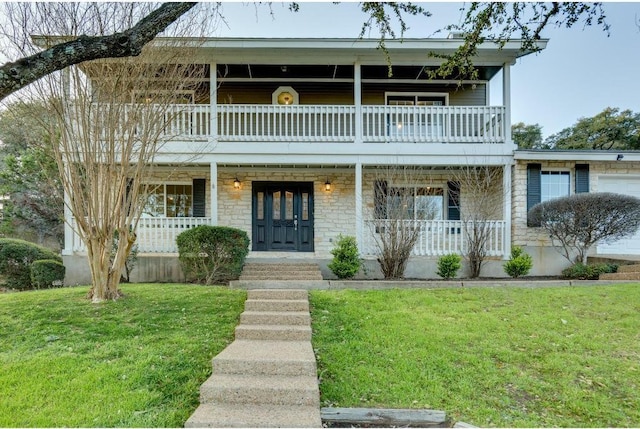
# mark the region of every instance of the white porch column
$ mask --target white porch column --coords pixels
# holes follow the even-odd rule
[[[355,115],[355,143],[357,144],[362,142],[362,98],[361,75],[361,66],[357,61],[354,65],[354,93]]]
[[[363,249],[363,219],[362,214],[363,210],[362,193],[362,163],[359,161],[357,161],[355,167],[355,217],[356,237],[356,241],[359,248],[361,253]]]
[[[210,131],[209,142],[213,143],[218,141],[218,137],[217,100],[217,63],[211,63],[210,67]]]
[[[213,161],[210,165],[210,184],[211,202],[210,215],[211,221],[211,225],[218,226],[218,178],[217,163]]]
[[[73,216],[69,207],[70,205],[70,199],[68,193],[64,191],[64,222],[64,248],[62,251],[62,255],[69,255],[73,254],[73,246],[74,232],[72,228],[72,220]]]
[[[511,145],[516,145],[512,142],[511,129],[511,105],[510,76],[510,64],[506,63],[503,66],[503,105],[505,109],[505,115],[504,119],[505,125],[505,140],[506,144]],[[514,150],[516,149],[514,146]]]
[[[502,259],[507,260],[510,258],[512,234],[511,230],[512,224],[512,164],[505,164],[503,167],[503,218],[505,222],[504,241],[504,249],[505,253]]]

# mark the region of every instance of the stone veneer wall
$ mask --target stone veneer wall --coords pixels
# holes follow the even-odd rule
[[[527,163],[542,163],[542,169],[563,170],[571,172],[570,184],[571,194],[575,194],[575,165],[587,163],[579,161],[517,161],[514,170],[512,184],[513,199],[512,210],[512,240],[514,245],[527,246],[550,246],[551,242],[548,236],[541,228],[527,227],[527,209],[526,205],[527,195]],[[589,162],[589,192],[598,192],[598,175],[609,174],[638,174],[640,170],[640,163],[609,161],[605,162]]]
[[[219,168],[218,173],[218,224],[238,228],[244,230],[251,236],[252,222],[252,210],[251,205],[253,181],[293,182],[314,182],[314,252],[317,257],[330,258],[330,251],[333,247],[338,235],[355,235],[355,179],[353,171],[338,172],[290,171],[267,170],[249,171],[240,173],[235,170]],[[240,189],[235,189],[233,183],[236,175],[242,183]],[[325,191],[324,185],[328,177],[332,186],[331,191]],[[207,202],[210,208],[210,198]]]

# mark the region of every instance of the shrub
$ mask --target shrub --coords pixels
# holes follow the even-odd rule
[[[179,253],[179,260],[187,280],[205,284],[224,283],[239,277],[248,251],[249,239],[246,232],[238,229],[228,227],[203,225],[190,229],[179,234],[176,240]]]
[[[55,260],[37,260],[31,264],[30,269],[31,283],[36,289],[40,289],[58,287],[62,287],[66,270],[63,264]]]
[[[15,239],[0,239],[0,276],[5,280],[0,286],[2,286],[13,289],[23,290],[32,288],[30,267],[34,261],[47,259],[56,261],[62,263],[62,258],[57,254],[48,249],[26,241]]]
[[[528,226],[541,226],[549,235],[554,246],[560,245],[563,256],[572,263],[577,262],[586,264],[588,251],[594,244],[611,242],[635,233],[640,226],[640,199],[631,196],[612,193],[581,193],[570,196],[554,199],[537,204],[528,211]]]
[[[533,265],[532,257],[526,253],[524,251],[521,247],[515,245],[512,249],[510,259],[503,266],[505,273],[513,278],[517,278],[521,276],[527,275],[531,269]]]
[[[613,273],[617,272],[618,266],[617,264],[610,264],[604,263],[588,265],[580,263],[576,263],[570,267],[563,270],[562,272],[562,276],[570,279],[593,280],[597,280],[600,274],[607,273]]]
[[[360,260],[355,237],[349,236],[345,236],[339,235],[336,246],[331,252],[333,257],[332,261],[328,264],[328,268],[340,279],[348,279],[354,277],[361,268],[361,260]]]
[[[441,256],[438,260],[437,264],[438,266],[437,275],[444,279],[448,279],[455,278],[457,274],[461,267],[461,263],[462,257],[457,254],[448,254]]]

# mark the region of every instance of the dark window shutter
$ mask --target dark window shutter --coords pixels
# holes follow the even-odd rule
[[[589,164],[575,164],[575,193],[589,193]]]
[[[460,183],[456,181],[447,181],[448,191],[448,220],[460,220]]]
[[[133,185],[133,179],[127,177],[127,181],[125,191],[125,200],[124,202],[127,215],[129,215],[130,214],[133,202],[131,200],[130,202],[130,197],[131,189]]]
[[[376,180],[374,183],[374,196],[375,204],[374,213],[376,219],[386,219],[387,215],[387,204],[388,186],[387,181],[383,180]]]
[[[527,212],[535,205],[541,202],[541,164],[532,164],[527,164]],[[528,220],[527,225],[531,227],[534,226],[541,226],[538,224],[534,224]]]
[[[206,209],[206,179],[193,179],[193,217],[205,217]]]

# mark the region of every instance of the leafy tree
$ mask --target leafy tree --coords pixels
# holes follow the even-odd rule
[[[538,124],[528,125],[521,122],[512,125],[512,136],[513,140],[517,145],[519,149],[536,149],[543,148],[542,127]]]
[[[612,193],[581,193],[540,203],[531,208],[528,214],[531,224],[539,224],[549,235],[554,245],[560,244],[563,256],[571,262],[586,264],[588,251],[595,244],[615,241],[621,238],[634,234],[640,226],[640,199],[631,196]]]
[[[50,132],[46,123],[51,118],[43,104],[16,102],[0,114],[0,140],[4,142],[0,149],[0,195],[8,195],[9,199],[5,204],[2,229],[12,235],[11,231],[32,232],[37,236],[38,243],[43,244],[47,238],[53,238],[62,247],[64,237],[63,224],[63,195],[57,167],[52,157],[51,151],[56,139]]]
[[[640,113],[635,113],[628,109],[622,111],[618,108],[607,107],[600,113],[590,118],[581,118],[571,127],[566,128],[546,139],[545,144],[554,149],[586,149],[599,150],[622,149],[631,150],[640,149]]]

